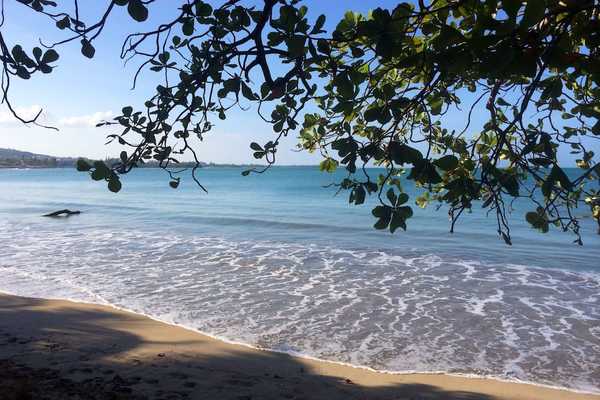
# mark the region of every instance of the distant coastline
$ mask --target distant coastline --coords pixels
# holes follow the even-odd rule
[[[32,169],[66,168],[75,168],[75,162],[65,165],[48,165],[38,164],[16,163],[8,163],[4,160],[0,159],[0,169],[21,169],[25,170]],[[265,167],[257,164],[229,164],[207,163],[200,163],[199,168],[242,168]],[[195,163],[178,163],[175,167],[183,169],[194,167]],[[150,163],[139,166],[138,168],[160,168],[157,163]],[[304,165],[287,165],[285,167],[304,167]]]
[[[87,157],[59,157],[5,148],[0,148],[0,169],[31,169],[54,168],[74,168],[78,159]],[[214,167],[244,167],[248,168],[257,167],[261,167],[261,165],[255,164],[244,164],[200,162],[199,165],[201,168]],[[197,165],[193,162],[181,162],[172,166],[175,168],[191,168]],[[139,166],[139,168],[159,168],[158,162],[151,161]],[[106,158],[105,162],[110,165],[120,161],[116,158]]]

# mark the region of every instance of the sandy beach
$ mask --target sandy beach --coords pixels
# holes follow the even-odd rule
[[[467,399],[471,400],[512,399],[546,400],[557,399],[600,399],[600,396],[572,392],[525,384],[503,382],[490,379],[468,378],[437,374],[418,374],[392,375],[330,363],[300,358],[226,343],[187,329],[162,323],[143,316],[104,306],[63,301],[25,298],[0,294],[0,400],[49,399],[247,399]]]

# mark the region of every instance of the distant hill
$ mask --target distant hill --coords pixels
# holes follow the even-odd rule
[[[0,168],[44,168],[65,167],[69,167],[74,165],[76,159],[67,157],[57,157],[12,149],[0,148]]]
[[[23,151],[16,150],[14,149],[0,148],[0,158],[35,158],[33,157],[42,158],[52,158],[49,156]]]
[[[76,163],[77,157],[57,157],[12,149],[4,148],[0,148],[0,168],[51,168],[74,167]],[[236,167],[240,166],[249,167],[254,167],[258,165],[248,164],[241,165],[231,164],[225,164],[205,163],[201,162],[200,167]],[[172,166],[176,167],[185,168],[192,167],[196,164],[189,162],[185,162],[178,164]],[[147,168],[158,167],[158,164],[154,161],[139,165],[143,168]],[[119,162],[119,159],[106,159],[108,165]]]

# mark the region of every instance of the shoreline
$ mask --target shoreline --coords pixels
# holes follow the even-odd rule
[[[438,372],[422,372],[410,371],[404,372],[376,370],[366,366],[357,366],[346,363],[320,359],[300,354],[269,349],[219,338],[188,327],[162,320],[110,304],[101,304],[79,301],[52,299],[36,299],[21,297],[5,292],[0,292],[0,317],[7,309],[6,304],[19,304],[17,313],[35,309],[48,310],[54,317],[60,309],[75,310],[82,315],[73,321],[59,318],[53,324],[69,331],[69,324],[77,323],[84,318],[86,314],[99,311],[113,318],[126,321],[126,325],[142,324],[149,327],[150,331],[156,330],[174,338],[173,346],[185,347],[186,340],[204,342],[211,348],[215,347],[226,353],[238,353],[259,359],[273,358],[275,367],[290,367],[285,363],[300,366],[300,370],[312,370],[317,372],[315,379],[331,379],[341,385],[360,389],[365,388],[416,385],[434,386],[446,391],[471,391],[497,399],[600,399],[599,393],[495,377],[456,373]],[[201,358],[205,358],[210,349],[199,347],[186,348],[186,353],[194,353]],[[149,334],[142,330],[127,327],[127,331],[142,337]],[[168,352],[169,348],[152,349],[160,355]],[[5,324],[0,320],[0,329]],[[28,325],[27,321],[22,321],[24,326]],[[152,334],[149,339],[155,339]],[[12,315],[18,319],[19,315]],[[265,368],[270,368],[268,363]]]
[[[438,375],[467,379],[479,379],[495,381],[503,383],[528,385],[548,389],[586,395],[600,396],[600,388],[596,391],[592,391],[530,381],[506,378],[500,376],[490,375],[481,375],[470,373],[450,372],[441,370],[437,371],[427,371],[409,370],[405,371],[385,370],[381,370],[364,365],[353,364],[341,361],[330,360],[324,359],[299,352],[279,350],[255,345],[226,338],[196,329],[189,326],[158,318],[146,313],[133,310],[113,304],[94,294],[102,303],[64,298],[33,298],[36,299],[54,301],[63,301],[76,304],[104,306],[119,311],[133,314],[150,319],[159,323],[187,330],[189,332],[198,334],[229,345],[246,347],[252,350],[276,353],[302,359],[323,363],[337,365],[370,372],[378,374],[393,375],[429,375],[433,376]],[[17,297],[30,298],[26,296],[20,296],[0,289],[0,296],[5,295]]]
[[[395,375],[429,375],[433,376],[438,375],[468,379],[479,379],[495,381],[503,383],[528,385],[548,389],[560,391],[571,392],[577,394],[600,396],[600,389],[596,392],[549,384],[539,383],[525,380],[504,378],[499,376],[489,375],[481,375],[469,373],[462,373],[458,372],[454,373],[442,370],[438,371],[427,371],[409,370],[405,371],[385,370],[381,370],[364,365],[353,364],[341,361],[337,361],[324,359],[299,352],[279,350],[250,344],[229,339],[193,328],[189,326],[161,319],[148,314],[112,304],[102,299],[105,303],[97,303],[65,298],[38,298],[41,300],[60,301],[64,301],[76,304],[104,306],[122,312],[130,313],[150,319],[159,323],[187,330],[192,333],[199,334],[229,345],[246,347],[252,350],[276,353],[302,359],[323,363],[336,365],[370,372],[378,374]],[[21,296],[0,290],[0,296],[5,295],[28,298],[25,296]]]

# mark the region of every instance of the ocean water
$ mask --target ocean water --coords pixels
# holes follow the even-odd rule
[[[477,209],[466,215],[451,235],[445,210],[416,209],[406,232],[387,233],[374,230],[370,207],[348,205],[346,192],[335,197],[336,189],[323,187],[343,176],[320,173],[315,167],[277,167],[262,175],[242,177],[240,168],[210,168],[202,170],[201,179],[210,192],[202,193],[188,178],[177,191],[169,188],[167,176],[161,170],[141,169],[124,178],[123,191],[112,195],[104,186],[71,169],[27,170],[0,170],[0,291],[21,295],[111,304],[229,340],[266,348],[394,372],[429,371],[484,375],[600,393],[600,239],[593,220],[582,219],[584,247],[573,244],[571,234],[554,231],[544,235],[529,228],[523,218],[530,207],[517,201],[511,216],[514,246],[506,246],[495,233],[495,218]],[[78,209],[84,213],[66,219],[41,218],[41,214],[63,208]],[[407,186],[413,203],[416,190]]]

